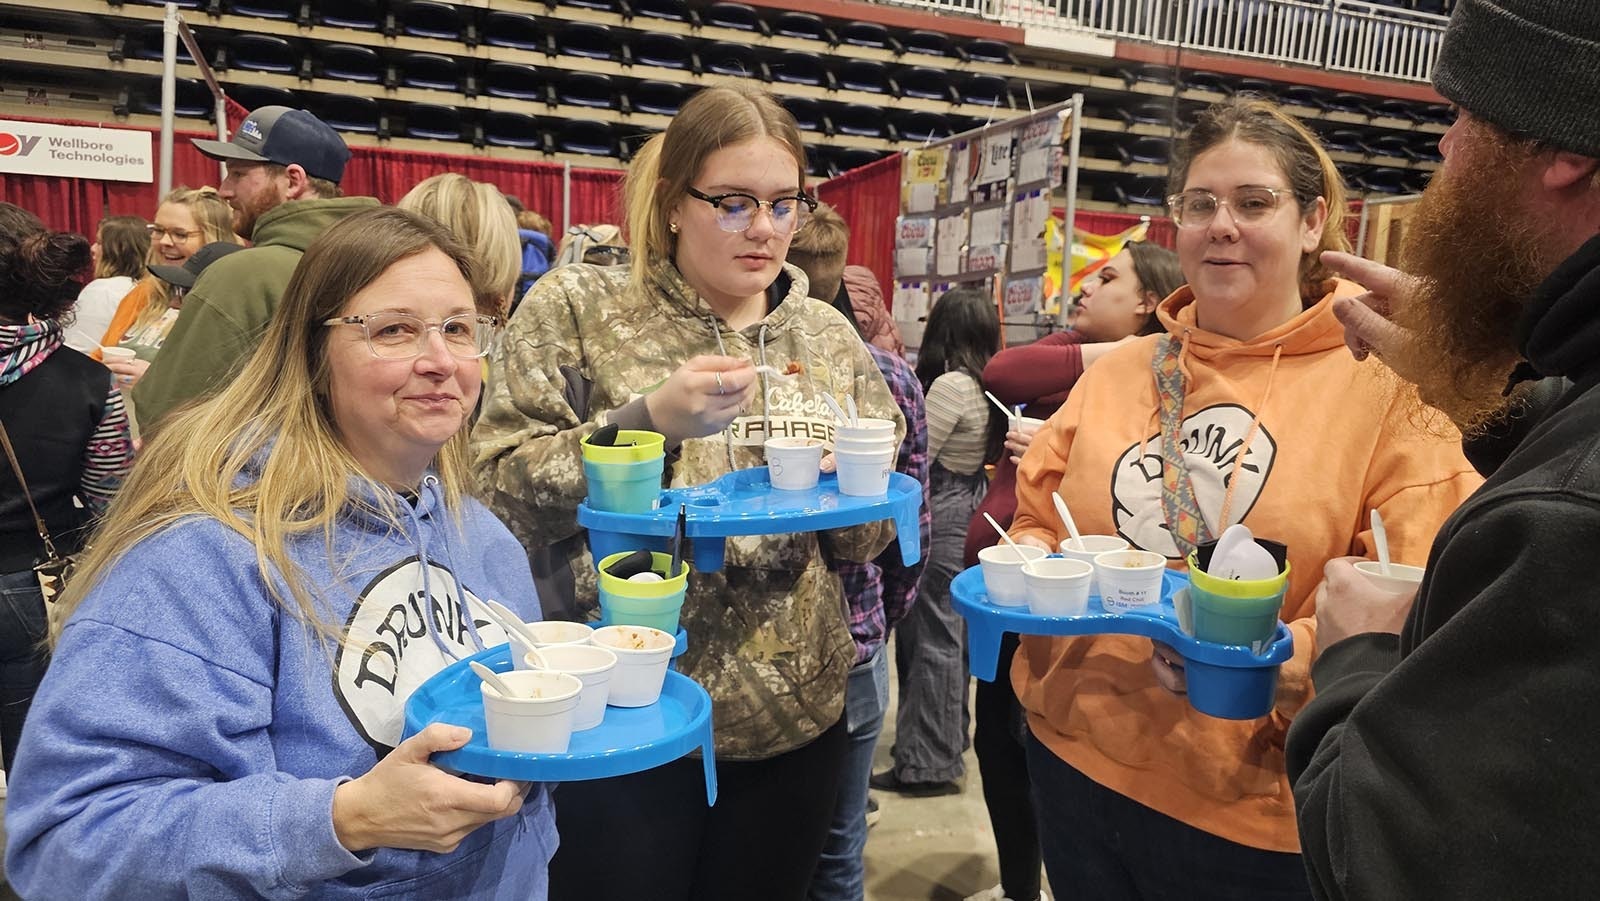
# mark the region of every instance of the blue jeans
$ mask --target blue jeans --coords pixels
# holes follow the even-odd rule
[[[1092,898],[1098,901],[1214,901],[1310,901],[1312,894],[1300,855],[1251,848],[1197,829],[1097,784],[1055,755],[1030,732],[1026,737],[1027,760],[1045,867],[1051,887],[1063,898]]]
[[[810,884],[809,897],[813,901],[862,901],[864,894],[864,866],[862,857],[867,835],[865,816],[868,787],[876,744],[881,731],[888,700],[887,650],[881,646],[872,658],[854,667],[848,677],[846,693],[846,719],[849,744],[839,786],[835,810],[827,841]]]
[[[18,572],[0,574],[0,743],[3,747],[3,767],[10,772],[25,718],[48,662],[43,643],[47,628],[44,602],[35,573],[31,569]]]

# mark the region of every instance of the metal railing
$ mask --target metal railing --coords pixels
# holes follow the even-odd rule
[[[1326,65],[1327,69],[1425,82],[1430,75],[1438,54],[1448,17],[1399,9],[1378,4],[1348,0],[1335,0]]]
[[[1032,29],[1059,30],[1263,59],[1276,62],[1415,81],[1428,80],[1448,18],[1360,0],[879,0],[944,14],[961,14]]]

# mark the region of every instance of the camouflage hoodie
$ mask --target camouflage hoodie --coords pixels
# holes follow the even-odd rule
[[[642,290],[630,286],[626,268],[577,264],[550,271],[520,304],[492,361],[488,398],[472,434],[474,469],[480,495],[537,558],[553,557],[556,577],[570,575],[580,613],[596,610],[594,567],[574,515],[586,492],[578,442],[599,426],[615,420],[627,427],[649,427],[642,396],[693,355],[722,353],[785,369],[792,360],[803,366],[801,376],[789,385],[765,384],[749,411],[723,433],[686,441],[668,459],[672,486],[703,485],[732,470],[764,465],[762,443],[768,435],[801,434],[831,439],[833,421],[817,392],[853,397],[862,415],[895,420],[900,439],[905,423],[875,363],[850,324],[827,304],[807,298],[805,275],[787,265],[788,292],[763,321],[736,333],[726,325],[668,262],[658,262]],[[693,573],[681,620],[691,639],[678,669],[705,686],[713,698],[717,754],[728,759],[763,759],[802,746],[839,720],[854,649],[846,624],[840,579],[826,566],[829,558],[861,562],[873,559],[893,537],[893,522],[886,521],[825,533],[796,533],[728,539],[725,567],[717,573]]]

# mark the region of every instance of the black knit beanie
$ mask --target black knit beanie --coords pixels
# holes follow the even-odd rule
[[[1600,0],[1459,0],[1444,36],[1440,56],[1433,71],[1433,83],[1439,93],[1468,112],[1514,134],[1538,140],[1556,148],[1600,159]]]

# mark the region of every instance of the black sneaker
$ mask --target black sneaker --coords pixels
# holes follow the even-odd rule
[[[929,797],[953,795],[960,793],[960,788],[954,781],[932,782],[909,782],[900,780],[892,769],[884,772],[871,775],[869,779],[869,787],[914,797]]]
[[[865,814],[865,823],[869,829],[877,824],[881,817],[881,810],[876,800],[870,796],[867,800]]]

